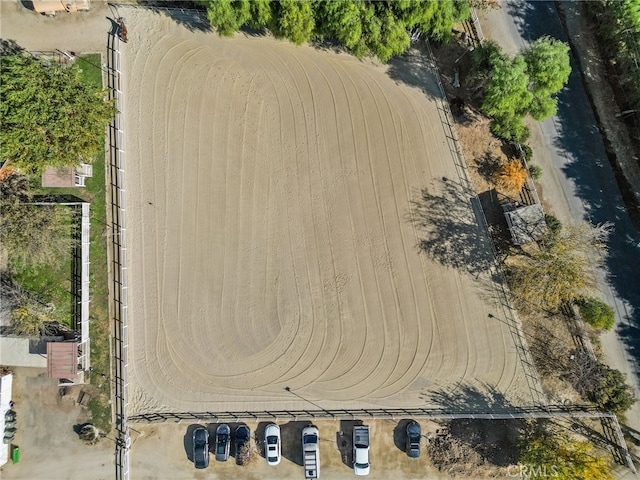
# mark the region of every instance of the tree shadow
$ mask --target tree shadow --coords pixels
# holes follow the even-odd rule
[[[311,425],[311,421],[292,421],[280,426],[281,431],[282,451],[282,456],[288,459],[298,465],[303,466],[302,441],[302,430],[307,426]]]
[[[19,45],[15,40],[7,39],[0,39],[0,55],[11,55],[21,53],[25,51],[24,48]]]
[[[482,208],[472,193],[453,181],[444,178],[431,189],[423,188],[411,203],[408,217],[415,227],[419,238],[418,248],[433,260],[443,265],[476,275],[485,272],[491,268],[493,262],[492,251],[489,237],[481,226]]]
[[[402,83],[408,86],[418,88],[426,95],[433,98],[442,98],[442,93],[438,86],[438,76],[437,69],[428,56],[423,46],[414,46],[403,55],[398,57],[394,57],[389,60],[387,64],[387,75],[397,83]]]
[[[503,420],[485,419],[457,418],[447,421],[438,422],[445,428],[427,444],[430,456],[437,458],[439,463],[457,460],[449,456],[450,451],[462,456],[456,461],[491,465],[497,467],[504,467],[517,464],[519,456],[519,443],[527,422],[522,419]],[[499,392],[485,384],[478,387],[467,385],[462,385],[451,391],[441,390],[426,394],[432,402],[442,406],[445,411],[452,413],[489,413],[512,412],[518,409]]]
[[[478,172],[486,182],[491,182],[495,174],[500,166],[500,159],[493,157],[489,152],[485,152],[484,157],[478,158],[474,160]]]
[[[213,29],[208,20],[206,10],[195,3],[190,1],[165,1],[141,0],[137,3],[142,7],[159,15],[167,16],[179,24],[194,32],[211,32]]]
[[[276,422],[260,422],[257,426],[254,435],[254,439],[257,451],[261,457],[266,458],[265,453],[265,431],[267,426]]]
[[[342,463],[351,469],[353,466],[353,434],[354,426],[359,426],[364,424],[361,420],[340,420],[340,430],[336,434],[336,443],[341,455]]]

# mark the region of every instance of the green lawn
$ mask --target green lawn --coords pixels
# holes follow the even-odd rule
[[[51,319],[72,329],[71,306],[72,297],[71,292],[71,251],[68,258],[55,265],[42,265],[38,266],[28,265],[16,265],[13,280],[43,304],[53,305],[54,309],[50,313]],[[59,206],[58,208],[69,208]]]
[[[86,180],[85,193],[91,197],[86,199],[91,201],[90,285],[91,291],[90,318],[91,364],[95,373],[91,374],[90,382],[99,390],[88,403],[94,424],[103,431],[109,432],[111,428],[111,407],[108,401],[110,397],[110,358],[109,343],[110,327],[108,303],[108,285],[106,209],[105,154],[104,149],[97,156],[93,164],[93,177]],[[81,75],[86,81],[102,88],[101,54],[91,54],[79,58],[76,64],[81,70]],[[101,375],[106,375],[106,379]]]

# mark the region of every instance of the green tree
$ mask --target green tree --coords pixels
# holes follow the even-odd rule
[[[310,40],[315,27],[314,14],[309,0],[282,0],[275,5],[276,14],[274,20],[274,34],[278,37],[285,38],[298,45],[300,45]]]
[[[563,42],[546,36],[538,39],[527,49],[523,53],[530,81],[529,87],[533,95],[532,101],[529,107],[529,113],[535,120],[542,120],[555,114],[557,110],[557,99],[555,95],[565,86],[568,81],[571,70],[569,56],[569,45]]]
[[[231,36],[252,18],[250,1],[216,0],[214,1],[203,1],[199,2],[207,7],[207,16],[210,23],[216,30],[220,36]]]
[[[611,330],[615,322],[615,317],[613,308],[606,303],[596,298],[582,298],[576,302],[580,312],[585,322],[598,329]]]
[[[269,0],[245,0],[250,6],[250,18],[248,21],[248,25],[257,29],[266,29],[271,25],[273,16],[272,14],[271,3]]]
[[[28,180],[26,176],[15,173],[0,181],[0,243],[7,251],[11,267],[17,264],[39,265],[48,264],[57,264],[61,261],[68,261],[73,243],[71,232],[73,227],[70,210],[66,207],[49,205],[35,205],[28,203],[33,201],[33,195],[29,188]]]
[[[105,128],[115,112],[113,105],[104,100],[104,92],[96,89],[81,80],[77,69],[55,64],[49,64],[21,53],[2,57],[0,68],[0,115],[2,119],[2,129],[0,137],[0,159],[25,173],[40,173],[48,166],[60,167],[78,165],[81,161],[90,162],[95,154],[103,147]]]
[[[508,278],[511,289],[516,298],[523,300],[529,305],[535,305],[548,310],[555,310],[566,302],[570,302],[589,293],[595,286],[595,275],[594,268],[602,263],[606,250],[605,240],[608,234],[608,225],[593,226],[588,224],[565,227],[557,233],[548,235],[539,245],[527,254],[518,256],[508,268]]]
[[[481,108],[484,113],[492,118],[491,129],[497,136],[522,143],[527,139],[529,132],[522,121],[528,112],[534,95],[529,90],[529,77],[527,73],[527,66],[523,57],[519,56],[512,59],[498,51],[494,50],[488,58],[491,70],[490,79],[486,87],[484,98]]]
[[[587,393],[587,397],[605,411],[620,415],[627,411],[634,404],[636,400],[634,392],[631,386],[626,383],[626,379],[624,374],[618,370],[614,369],[603,363],[598,363],[598,368],[595,380],[591,385]]]
[[[534,480],[553,478],[560,480],[614,480],[610,464],[606,459],[598,455],[592,445],[588,442],[575,440],[563,434],[553,434],[549,432],[539,432],[532,438],[527,438],[522,442],[520,462],[524,467],[523,472],[527,474],[527,478]]]
[[[15,300],[16,304],[11,312],[11,324],[14,334],[28,336],[39,336],[45,334],[47,324],[51,323],[50,313],[45,305],[43,305],[24,291]]]
[[[245,0],[199,0],[200,4],[206,6],[210,23],[214,26],[220,35],[229,36],[246,24],[254,28],[267,28],[280,38],[285,38],[297,44],[306,42],[313,38],[324,38],[335,41],[359,57],[373,55],[385,62],[391,57],[405,52],[410,46],[409,32],[416,30],[435,40],[445,40],[450,37],[454,23],[468,17],[470,10],[468,0],[411,0],[389,1],[354,0],[285,0],[279,1],[259,0],[255,1]]]
[[[316,26],[320,34],[325,37],[335,38],[341,44],[354,52],[363,38],[362,16],[365,8],[363,1],[340,0],[332,1],[319,0],[314,3],[314,9],[316,13]]]
[[[570,75],[569,48],[567,44],[548,37],[542,37],[521,53],[512,58],[508,57],[494,44],[490,43],[479,49],[475,56],[475,71],[473,75],[477,88],[484,91],[481,111],[492,118],[491,128],[494,134],[509,141],[524,143],[530,134],[524,123],[524,118],[528,115],[539,121],[557,113],[557,100],[555,96],[566,84]]]

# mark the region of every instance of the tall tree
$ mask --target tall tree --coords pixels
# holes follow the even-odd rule
[[[199,3],[207,6],[207,16],[210,23],[216,30],[220,36],[231,36],[252,18],[250,2],[247,0],[236,1],[230,0],[217,0],[213,1],[200,1]]]
[[[524,118],[528,115],[539,121],[555,114],[557,107],[557,100],[555,96],[566,84],[570,74],[569,49],[567,44],[548,37],[541,37],[526,50],[512,58],[508,57],[494,43],[489,43],[478,50],[474,56],[476,65],[474,75],[478,89],[484,91],[483,102],[481,108],[484,113],[492,118],[491,128],[495,135],[508,140],[524,144],[530,133],[524,124]]]
[[[490,79],[487,85],[483,102],[481,107],[483,112],[493,118],[491,126],[492,131],[498,136],[523,143],[529,135],[528,130],[522,122],[527,113],[533,97],[529,89],[529,78],[526,71],[527,66],[521,55],[512,59],[498,51],[494,51],[490,54],[489,61],[491,68]]]
[[[210,23],[214,26],[220,35],[229,36],[246,24],[254,28],[267,28],[280,38],[285,38],[299,45],[313,38],[325,38],[336,41],[359,57],[373,55],[386,62],[391,57],[405,52],[410,46],[409,32],[417,30],[433,40],[445,40],[450,37],[454,23],[469,17],[469,0],[410,0],[388,1],[358,0],[282,0],[278,1],[262,0],[251,1],[247,0],[199,0],[200,4],[206,6]]]
[[[540,120],[556,114],[557,108],[557,99],[555,95],[565,86],[568,81],[571,70],[569,55],[569,46],[563,42],[546,36],[538,39],[528,48],[522,52],[527,66],[526,70],[530,80],[529,87],[533,95],[532,101],[529,107],[529,112],[534,119]]]
[[[70,216],[70,211],[67,207],[29,204],[33,200],[29,185],[28,177],[15,173],[0,181],[0,245],[7,250],[10,261],[10,267],[19,264],[41,265],[46,264],[57,264],[61,261],[68,261],[73,242],[71,232],[73,227]]]
[[[276,12],[274,24],[274,34],[279,37],[285,38],[298,45],[300,45],[310,40],[315,27],[314,14],[309,0],[282,0],[277,3],[275,8]]]
[[[592,226],[587,223],[563,228],[557,235],[550,235],[535,249],[527,255],[520,256],[509,268],[509,281],[512,291],[517,298],[524,300],[530,305],[535,305],[550,310],[555,310],[565,302],[569,302],[586,295],[595,287],[595,276],[594,267],[602,263],[606,250],[605,242],[609,229],[609,225]]]
[[[106,125],[115,113],[113,105],[105,100],[103,92],[82,81],[77,70],[57,64],[50,64],[27,55],[16,54],[2,57],[0,68],[0,116],[2,120],[2,129],[0,137],[0,158],[25,173],[40,173],[48,166],[60,167],[78,165],[81,161],[90,162],[96,153],[101,149]]]

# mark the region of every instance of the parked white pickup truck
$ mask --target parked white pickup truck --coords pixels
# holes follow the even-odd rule
[[[369,453],[370,445],[369,426],[354,426],[353,433],[353,466],[355,475],[363,476],[369,474],[370,470]]]

